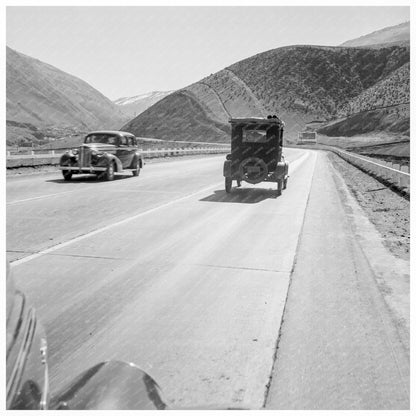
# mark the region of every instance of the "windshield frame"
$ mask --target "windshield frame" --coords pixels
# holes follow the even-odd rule
[[[115,134],[107,133],[91,133],[86,136],[84,140],[84,144],[105,144],[112,145],[116,146],[119,142],[119,136]]]

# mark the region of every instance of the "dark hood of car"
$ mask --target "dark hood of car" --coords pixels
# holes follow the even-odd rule
[[[146,373],[133,364],[119,361],[106,361],[98,364],[88,369],[71,382],[52,398],[50,409],[56,409],[79,410],[155,410],[168,408],[161,396],[160,388],[154,380]]]

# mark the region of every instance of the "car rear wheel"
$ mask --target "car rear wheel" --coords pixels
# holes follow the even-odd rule
[[[232,179],[228,177],[225,177],[225,190],[228,194],[229,193],[231,192],[232,184]]]
[[[137,159],[136,158],[134,165],[133,170],[132,172],[133,176],[139,176],[140,172],[140,166]]]
[[[105,178],[107,181],[111,181],[114,180],[115,173],[115,169],[114,162],[110,161],[105,172]]]

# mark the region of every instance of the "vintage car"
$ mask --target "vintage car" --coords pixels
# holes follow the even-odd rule
[[[97,174],[99,178],[105,179],[109,181],[113,180],[115,173],[119,173],[132,172],[133,176],[138,176],[143,165],[143,160],[138,148],[136,137],[131,133],[120,131],[96,131],[88,133],[85,137],[83,143],[79,148],[70,150],[61,156],[59,166],[65,180],[70,180],[73,174],[81,174],[86,173]]]
[[[266,118],[234,118],[230,120],[231,126],[231,153],[227,155],[224,163],[223,172],[225,179],[225,189],[227,193],[231,192],[233,179],[237,181],[237,185],[240,186],[242,180],[252,184],[256,184],[262,182],[277,182],[277,194],[281,195],[282,189],[286,189],[288,178],[288,164],[284,159],[282,152],[284,123],[276,116],[269,116]]]

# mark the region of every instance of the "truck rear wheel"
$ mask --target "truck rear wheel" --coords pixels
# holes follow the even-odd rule
[[[229,193],[231,192],[232,184],[232,179],[228,177],[225,177],[225,190],[228,194]]]
[[[277,183],[277,196],[281,196],[282,192],[283,184],[283,180],[281,179],[279,179]]]
[[[283,182],[283,189],[284,191],[287,187],[288,178],[286,177]]]

